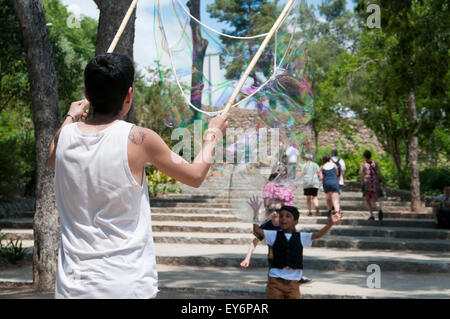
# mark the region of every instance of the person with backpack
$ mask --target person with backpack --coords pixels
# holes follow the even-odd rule
[[[345,184],[345,176],[346,168],[345,161],[342,159],[338,157],[338,151],[335,149],[331,151],[332,158],[331,159],[333,163],[337,166],[338,170],[338,174],[339,184],[340,186],[344,186]]]
[[[371,152],[367,149],[363,154],[365,160],[360,166],[360,181],[362,185],[362,191],[365,201],[365,202],[370,214],[369,220],[375,220],[373,213],[373,206],[378,210],[378,217],[380,221],[383,219],[383,213],[379,203],[378,198],[383,196],[383,192],[380,184],[380,180],[383,185],[383,189],[385,187],[385,183],[384,178],[377,163],[371,160]]]

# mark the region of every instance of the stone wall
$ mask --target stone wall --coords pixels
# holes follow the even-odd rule
[[[0,202],[0,218],[14,218],[20,216],[23,212],[28,211],[35,211],[35,200],[34,198],[32,199],[23,200],[11,202]]]

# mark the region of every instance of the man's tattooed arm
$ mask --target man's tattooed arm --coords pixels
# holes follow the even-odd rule
[[[131,142],[136,145],[142,145],[146,137],[146,133],[144,131],[140,130],[135,130],[137,131],[131,131],[128,137]]]

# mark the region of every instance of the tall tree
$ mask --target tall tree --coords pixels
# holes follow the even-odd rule
[[[411,210],[416,211],[421,210],[419,168],[419,134],[420,126],[419,115],[421,111],[429,109],[431,114],[435,113],[446,114],[446,110],[439,110],[445,102],[438,106],[430,101],[418,106],[418,101],[424,97],[419,93],[426,87],[426,96],[439,96],[448,101],[448,85],[447,81],[449,54],[449,25],[450,15],[448,2],[440,0],[431,0],[425,1],[413,0],[394,2],[381,0],[382,14],[382,26],[388,34],[394,35],[397,41],[393,44],[389,55],[394,75],[397,79],[397,93],[407,97],[408,121],[411,129],[409,139],[408,156],[411,175],[410,185],[411,195]]]
[[[36,210],[34,220],[34,234],[33,275],[36,288],[41,291],[49,291],[54,290],[55,278],[57,266],[57,256],[60,233],[59,226],[59,217],[57,209],[53,183],[54,173],[47,161],[49,146],[58,128],[59,119],[58,110],[58,98],[56,73],[53,61],[53,57],[43,6],[39,0],[14,0],[14,7],[21,29],[29,77],[31,101],[36,141],[36,171],[37,175],[36,198]]]
[[[338,81],[331,80],[342,61],[341,55],[345,55],[354,51],[360,30],[356,24],[353,13],[346,9],[346,0],[333,1],[325,0],[318,6],[320,16],[326,20],[322,23],[320,17],[315,15],[313,9],[303,5],[302,11],[302,15],[308,18],[310,27],[306,30],[312,30],[311,40],[307,43],[308,59],[308,63],[307,74],[315,97],[314,102],[314,106],[315,112],[312,119],[312,127],[314,135],[315,146],[317,151],[319,147],[319,136],[322,131],[335,127],[339,127],[340,131],[345,131],[349,132],[350,128],[346,127],[347,121],[343,121],[339,120],[340,113],[343,103],[343,94],[345,86],[341,86]]]
[[[100,14],[97,34],[96,55],[107,52],[107,51],[117,32],[133,0],[107,0],[109,1],[94,0],[100,10]],[[134,46],[135,31],[136,9],[132,15],[118,43],[114,52],[126,55],[132,59],[134,55],[133,44]],[[133,105],[125,119],[130,122],[135,122],[135,113]]]
[[[207,6],[207,10],[211,16],[221,22],[225,22],[233,29],[229,30],[223,30],[223,33],[240,37],[251,36],[268,32],[274,24],[279,15],[281,10],[278,6],[278,0],[271,1],[265,0],[215,0],[215,2]],[[221,36],[222,41],[232,59],[221,59],[226,68],[226,79],[239,79],[255,54],[263,39],[247,40],[235,40]],[[258,72],[262,71],[267,76],[271,70],[271,66],[272,54],[269,50],[269,53],[262,56],[255,69],[250,75],[253,80],[253,84],[256,88],[261,82],[258,78]]]
[[[203,69],[205,56],[208,45],[208,41],[202,37],[201,31],[201,27],[195,20],[191,19],[190,23],[192,35],[193,48],[191,89],[191,103],[195,106],[200,109],[202,108],[202,94],[204,86],[203,77]],[[192,16],[200,20],[200,0],[190,0],[187,4],[188,7]],[[193,109],[194,115],[192,119],[197,120],[201,119],[201,113]]]

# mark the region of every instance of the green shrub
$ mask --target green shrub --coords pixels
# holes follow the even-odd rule
[[[12,111],[5,110],[0,115],[0,198],[6,199],[10,199],[18,195],[21,196],[26,195],[32,192],[32,188],[34,184],[35,166],[35,146],[34,131],[30,128],[20,127],[20,119],[16,118],[20,115]]]
[[[423,170],[419,173],[421,193],[425,195],[430,195],[435,196],[441,194],[444,187],[446,186],[450,186],[450,167],[430,167],[432,168],[427,168]]]
[[[27,250],[22,247],[22,241],[20,240],[15,240],[17,241],[10,240],[9,243],[4,246],[2,241],[6,238],[6,234],[3,234],[0,238],[0,262],[5,262],[14,264],[21,260],[25,258],[26,251]]]
[[[149,193],[150,196],[153,197],[157,196],[158,194],[177,193],[182,193],[181,189],[177,181],[164,174],[157,170],[152,168],[146,170],[146,175]]]

